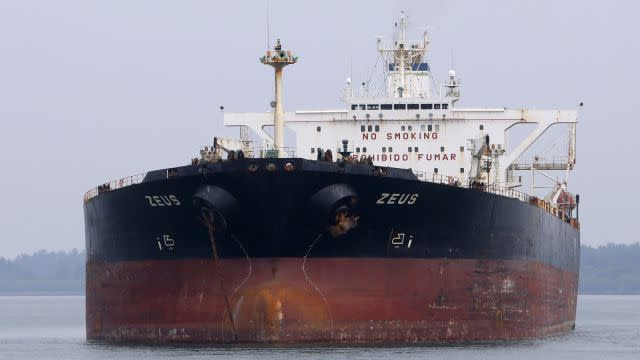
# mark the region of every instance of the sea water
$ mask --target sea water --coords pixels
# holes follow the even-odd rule
[[[114,345],[89,342],[85,340],[84,296],[0,296],[0,359],[104,359],[115,360],[134,359],[138,360],[171,358],[182,359],[343,359],[381,360],[386,359],[520,359],[640,359],[640,296],[579,296],[578,303],[576,330],[566,334],[532,340],[459,345],[381,346],[263,346],[148,346]]]

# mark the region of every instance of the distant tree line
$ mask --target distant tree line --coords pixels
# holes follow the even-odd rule
[[[586,246],[581,246],[580,294],[640,294],[640,243],[636,243],[631,245],[617,244],[609,244],[605,246],[595,248]]]
[[[53,252],[41,250],[30,255],[20,255],[11,260],[0,258],[0,294],[84,294],[85,266],[85,251],[74,250],[67,252],[63,251]]]
[[[0,294],[84,294],[85,258],[85,252],[74,250],[67,252],[52,252],[41,250],[31,255],[21,255],[12,260],[0,258]],[[640,243],[630,245],[612,244],[595,248],[583,245],[581,249],[580,294],[640,294]]]

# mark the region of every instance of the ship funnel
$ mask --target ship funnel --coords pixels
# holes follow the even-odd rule
[[[282,80],[283,68],[288,65],[296,63],[298,59],[289,51],[282,50],[280,39],[278,39],[273,51],[267,51],[265,56],[261,57],[260,60],[263,64],[269,65],[273,67],[275,71],[275,98],[274,121],[274,148],[277,153],[277,157],[285,157],[286,155],[284,148],[284,111],[282,101]]]

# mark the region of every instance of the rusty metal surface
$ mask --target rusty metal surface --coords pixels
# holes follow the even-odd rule
[[[574,326],[577,294],[578,275],[536,262],[516,261],[426,259],[329,259],[275,258],[271,259],[221,259],[216,267],[212,260],[160,260],[107,263],[94,262],[87,265],[87,338],[115,341],[224,343],[229,342],[420,342],[513,339],[536,337],[569,330]]]

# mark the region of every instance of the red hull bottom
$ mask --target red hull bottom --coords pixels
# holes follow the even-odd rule
[[[108,263],[90,262],[87,267],[87,339],[114,341],[226,343],[231,342],[272,342],[279,343],[324,342],[367,343],[470,341],[487,341],[538,337],[567,331],[574,327],[578,279],[578,273],[562,270],[539,262],[503,260],[399,259],[319,259],[276,258],[272,259],[235,259],[215,261],[196,259],[136,261]]]

